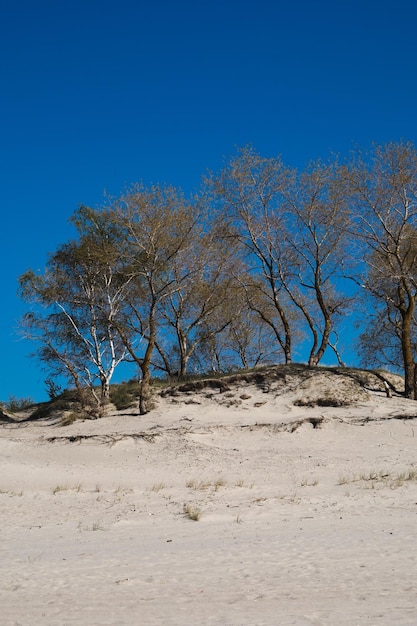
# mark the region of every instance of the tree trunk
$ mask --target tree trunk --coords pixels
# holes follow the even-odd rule
[[[177,326],[177,334],[179,346],[180,356],[180,361],[178,373],[180,380],[186,376],[189,356],[187,354],[187,339],[183,331]]]
[[[150,386],[151,379],[149,367],[145,369],[142,366],[142,379],[140,388],[139,407],[139,411],[141,415],[145,415],[147,413],[151,410],[151,384]]]
[[[105,412],[105,407],[109,404],[110,400],[110,385],[108,379],[103,379],[101,382],[101,388],[100,405],[99,410],[101,417]]]
[[[187,368],[189,356],[187,355],[181,355],[180,369],[179,372],[179,378],[182,379],[187,375]]]
[[[110,387],[109,383],[107,379],[101,381],[101,399],[103,404],[107,403],[109,401],[110,395]]]
[[[141,416],[147,413],[152,409],[151,398],[151,374],[150,369],[152,356],[156,340],[155,304],[153,304],[149,316],[149,336],[145,354],[140,366],[142,373],[142,380],[140,388],[139,409]]]
[[[317,350],[317,343],[310,354],[309,361],[309,366],[317,366],[323,357],[327,347],[329,344],[329,340],[331,328],[331,320],[326,317],[325,324],[325,330],[324,330],[319,348]]]
[[[404,365],[405,385],[405,397],[411,399],[416,399],[415,386],[415,379],[416,371],[415,363],[411,362]]]
[[[405,397],[411,399],[415,399],[416,397],[415,383],[416,373],[416,364],[414,363],[412,347],[411,330],[411,324],[414,308],[414,307],[409,306],[406,311],[402,312],[401,344],[404,368],[405,388]]]

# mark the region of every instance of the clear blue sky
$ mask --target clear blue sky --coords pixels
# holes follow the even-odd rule
[[[330,151],[346,154],[353,146],[407,139],[417,143],[417,6],[413,0],[286,1],[276,0],[163,0],[154,2],[138,0],[18,0],[8,3],[0,2],[1,115],[0,172],[3,238],[0,248],[2,275],[0,398],[32,396],[36,400],[46,399],[43,371],[28,355],[32,345],[17,338],[16,327],[24,308],[17,296],[17,277],[28,268],[43,269],[48,254],[73,235],[67,220],[80,203],[100,206],[105,191],[115,196],[134,181],[170,183],[181,187],[187,194],[197,187],[206,169],[217,170],[236,147],[250,143],[264,156],[282,155],[287,164],[302,167],[311,159],[328,156]]]

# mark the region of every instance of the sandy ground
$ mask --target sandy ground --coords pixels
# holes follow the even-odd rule
[[[356,388],[350,406],[297,406],[297,398],[337,390],[341,396],[349,395],[347,379],[324,374],[313,379],[268,384],[268,388],[241,381],[225,391],[193,392],[160,398],[156,410],[141,418],[133,409],[95,421],[83,421],[63,428],[56,419],[33,422],[4,422],[0,427],[0,620],[1,626],[126,625],[355,625],[401,626],[417,624],[417,403],[395,396],[389,399],[378,386]]]

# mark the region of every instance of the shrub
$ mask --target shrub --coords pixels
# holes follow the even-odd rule
[[[110,401],[116,406],[117,410],[124,410],[130,408],[137,400],[139,393],[138,382],[134,380],[128,382],[112,385],[110,389]]]
[[[6,404],[6,409],[13,413],[24,410],[28,408],[33,406],[35,403],[33,399],[29,397],[25,398],[17,398],[14,396],[9,396],[9,400]]]

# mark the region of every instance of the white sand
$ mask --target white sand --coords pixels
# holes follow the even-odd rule
[[[361,389],[351,407],[298,407],[293,401],[329,388],[344,395],[350,380],[319,373],[314,379],[261,389],[252,384],[233,385],[228,393],[201,392],[160,399],[157,409],[143,418],[126,411],[95,421],[78,422],[65,428],[52,421],[5,423],[0,427],[0,622],[2,626],[121,625],[359,625],[398,626],[417,625],[417,479],[408,473],[417,469],[417,403],[396,397],[389,399],[375,387],[368,395]],[[200,521],[191,521],[182,510],[187,502],[201,511]],[[324,419],[315,429],[309,420]]]

